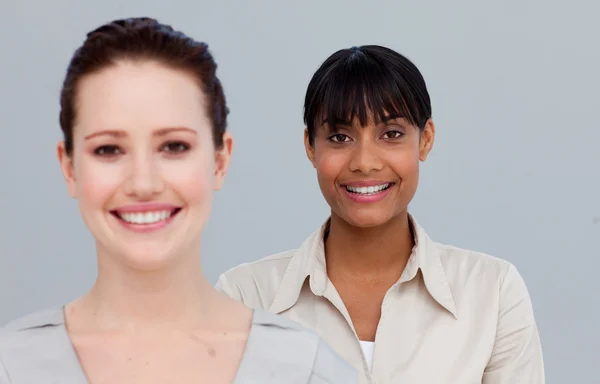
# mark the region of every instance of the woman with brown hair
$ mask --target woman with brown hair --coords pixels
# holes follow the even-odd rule
[[[97,280],[88,293],[65,306],[35,313],[10,323],[0,332],[0,383],[179,383],[356,383],[356,372],[313,332],[293,322],[263,310],[252,310],[216,291],[203,275],[199,256],[202,233],[211,209],[213,192],[222,186],[232,151],[232,138],[226,130],[227,109],[223,89],[216,75],[216,65],[206,45],[148,17],[113,21],[90,32],[82,46],[76,51],[68,67],[61,94],[60,124],[65,138],[58,144],[57,153],[69,194],[78,201],[83,219],[95,238],[98,267]]]

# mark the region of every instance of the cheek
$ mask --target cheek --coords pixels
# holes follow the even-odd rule
[[[326,152],[325,153],[321,153],[315,156],[315,166],[320,183],[321,182],[325,182],[334,183],[341,173],[342,174],[345,168],[347,163],[347,158],[340,153],[336,153]]]
[[[405,182],[412,182],[418,180],[420,163],[418,150],[406,150],[404,151],[398,151],[390,155],[390,164],[393,168],[394,172]]]
[[[195,158],[183,161],[176,161],[171,163],[167,163],[163,169],[164,180],[168,188],[172,188],[177,195],[184,200],[187,204],[194,205],[210,202],[212,195],[214,179],[214,165],[209,159],[205,158],[200,159],[195,157]]]
[[[78,198],[82,207],[101,207],[105,205],[117,191],[121,184],[122,180],[122,171],[120,166],[114,164],[97,162],[90,159],[82,158],[75,168],[75,173]]]

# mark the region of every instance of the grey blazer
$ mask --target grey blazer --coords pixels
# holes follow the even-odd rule
[[[233,384],[355,384],[359,382],[356,370],[338,355],[315,333],[290,320],[263,310],[254,310],[252,325],[244,355]],[[87,380],[79,362],[66,330],[63,307],[50,310],[41,311],[11,322],[0,331],[0,384],[86,384]]]

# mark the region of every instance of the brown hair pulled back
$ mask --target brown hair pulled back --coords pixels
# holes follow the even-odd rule
[[[221,82],[216,75],[217,65],[208,49],[208,44],[193,39],[167,25],[162,24],[153,18],[141,17],[116,20],[103,25],[88,33],[85,41],[75,52],[68,66],[60,95],[60,125],[63,133],[66,153],[71,156],[73,149],[73,129],[77,116],[76,102],[77,96],[77,86],[83,77],[98,72],[123,60],[147,60],[156,61],[171,68],[185,71],[196,78],[206,98],[207,113],[211,121],[215,147],[220,148],[223,144],[223,135],[226,131],[228,110]]]

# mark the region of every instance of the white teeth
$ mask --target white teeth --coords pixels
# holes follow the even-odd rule
[[[360,187],[356,187],[348,186],[347,184],[346,189],[350,192],[360,194],[373,194],[378,193],[388,188],[388,187],[392,184],[388,183],[387,184],[377,185],[379,186]]]
[[[129,223],[140,224],[152,224],[161,221],[165,220],[171,216],[171,211],[152,211],[154,212],[134,213],[120,213],[118,214],[121,219]]]

